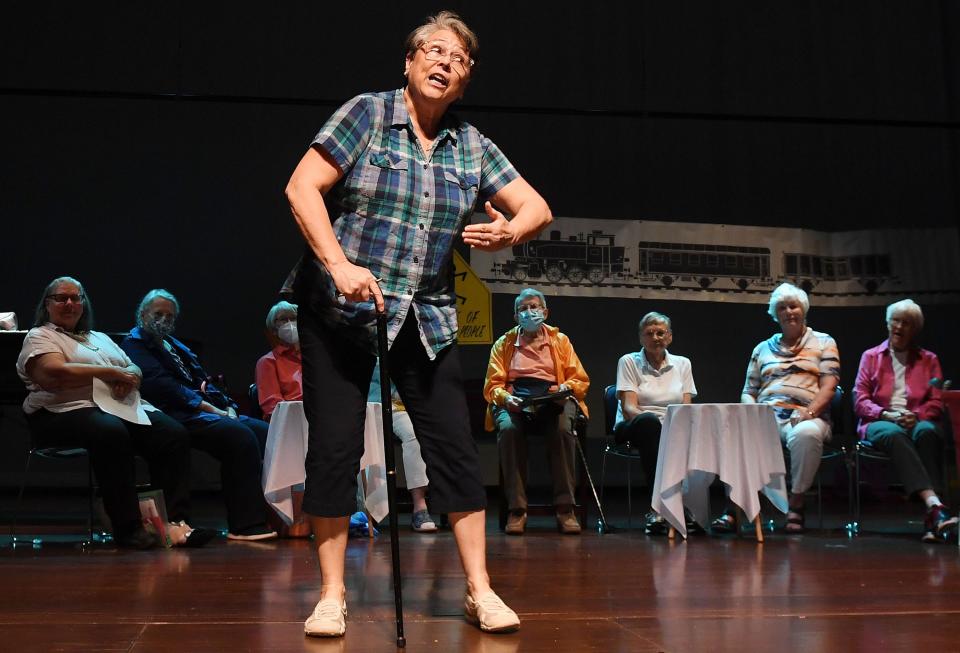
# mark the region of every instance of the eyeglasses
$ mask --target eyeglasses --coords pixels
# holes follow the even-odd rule
[[[472,68],[475,62],[465,53],[459,49],[453,49],[441,42],[436,41],[423,44],[420,47],[424,52],[426,59],[430,61],[443,61],[448,60],[452,68],[460,75],[465,75],[468,69]]]
[[[56,294],[47,295],[47,298],[52,300],[55,304],[63,305],[69,302],[76,304],[83,304],[85,297],[81,294],[67,294],[60,293]]]
[[[650,338],[664,338],[671,332],[664,330],[646,330],[641,334],[645,337]]]

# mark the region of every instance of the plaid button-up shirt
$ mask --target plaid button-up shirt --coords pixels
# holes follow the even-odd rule
[[[457,238],[478,201],[485,201],[519,175],[497,146],[469,124],[447,113],[430,154],[426,156],[414,132],[401,89],[389,92],[359,95],[346,103],[328,120],[311,144],[330,153],[345,174],[325,197],[335,234],[348,260],[369,269],[378,279],[385,298],[388,323],[388,340],[392,343],[409,311],[414,311],[429,358],[454,341],[458,330],[453,279],[452,252]],[[332,279],[314,259],[314,266],[325,289],[325,316],[336,324],[373,329],[376,319],[374,302],[338,301]]]

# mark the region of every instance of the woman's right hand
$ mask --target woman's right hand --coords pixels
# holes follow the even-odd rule
[[[522,399],[518,397],[511,394],[506,398],[505,405],[508,411],[515,413],[520,412],[522,408]]]
[[[328,271],[333,279],[339,293],[347,299],[354,302],[367,301],[373,298],[378,313],[383,313],[385,306],[383,296],[376,279],[367,268],[355,265],[347,260],[344,260],[328,267]]]

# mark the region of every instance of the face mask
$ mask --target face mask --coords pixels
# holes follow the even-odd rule
[[[146,330],[155,335],[161,339],[165,338],[173,333],[174,329],[174,321],[161,318],[157,319],[151,319],[145,326]]]
[[[528,333],[532,333],[536,332],[544,321],[543,309],[530,309],[521,312],[518,317],[521,328]]]
[[[297,324],[293,322],[287,322],[280,326],[277,331],[278,338],[283,342],[289,345],[296,345],[299,341]]]

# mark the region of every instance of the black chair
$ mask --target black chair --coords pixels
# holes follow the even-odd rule
[[[588,483],[584,482],[581,472],[585,459],[582,464],[575,463],[576,482],[574,510],[582,528],[586,527],[588,515]],[[502,469],[498,456],[499,499],[498,506],[498,514],[499,526],[501,530],[505,530],[509,512],[507,498],[502,489],[504,485]],[[574,424],[574,434],[577,440],[577,446],[582,454],[585,450],[585,442],[587,430],[587,419],[578,408]],[[553,516],[556,508],[551,504],[536,504],[528,502],[527,511],[527,516]],[[589,478],[589,470],[582,470]]]
[[[45,447],[41,448],[31,446],[27,456],[23,478],[20,485],[16,507],[10,529],[11,544],[15,547],[19,545],[30,545],[35,546],[41,543],[40,538],[22,539],[17,537],[17,526],[21,512],[23,498],[28,481],[31,463],[35,457],[61,461],[85,459],[87,469],[88,489],[88,509],[86,535],[86,539],[79,543],[83,547],[91,545],[95,540],[93,528],[95,487],[93,473],[88,451],[82,448],[72,447]]]
[[[263,420],[264,416],[259,403],[258,388],[256,383],[251,383],[248,389],[248,402],[249,400],[248,416],[256,419]]]
[[[824,443],[821,455],[821,463],[816,476],[816,489],[818,520],[818,528],[823,530],[822,481],[823,463],[834,460],[839,460],[844,466],[848,484],[848,520],[844,527],[849,530],[853,525],[852,488],[851,453],[853,442],[844,402],[844,393],[841,386],[837,385],[828,409],[832,427],[831,440]],[[790,464],[789,451],[784,444],[783,449],[784,457],[789,475]]]
[[[847,479],[848,518],[845,528],[849,531],[853,526],[854,521],[853,510],[853,493],[852,450],[856,439],[852,429],[852,408],[848,411],[842,388],[838,383],[829,407],[829,411],[832,427],[832,436],[830,441],[825,443],[821,457],[821,466],[817,474],[817,504],[819,519],[819,529],[823,529],[822,482],[822,471],[823,463],[832,460],[838,460],[844,465],[845,475]]]
[[[632,523],[632,487],[631,468],[633,464],[639,462],[641,458],[638,451],[628,442],[617,444],[613,432],[617,413],[618,403],[615,385],[608,385],[604,390],[603,402],[605,430],[607,441],[604,447],[601,475],[600,502],[602,506],[605,484],[605,469],[608,456],[624,459],[627,463],[628,530]],[[652,484],[653,479],[646,479]]]

